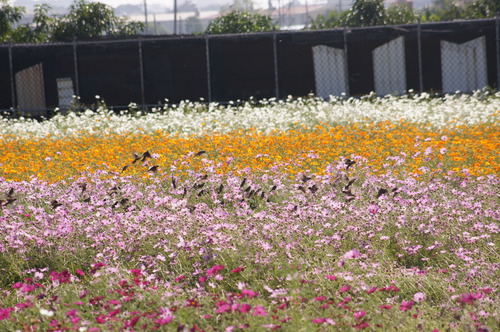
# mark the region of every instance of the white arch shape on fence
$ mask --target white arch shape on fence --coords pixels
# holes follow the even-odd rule
[[[441,59],[442,81],[442,93],[469,92],[487,87],[486,41],[484,36],[483,36],[461,44],[458,44],[445,41],[441,41]]]

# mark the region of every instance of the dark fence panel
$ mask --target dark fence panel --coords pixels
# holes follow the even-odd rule
[[[108,105],[112,105],[120,107],[126,106],[131,102],[141,103],[141,82],[138,40],[122,41],[124,42],[82,44],[77,46],[78,70],[79,75],[80,102],[86,105],[91,105],[96,103],[96,95],[100,96]]]
[[[12,107],[12,102],[11,77],[9,61],[9,48],[5,47],[0,49],[0,110],[4,109],[8,109]]]
[[[188,99],[196,99],[203,98],[208,101],[207,72],[205,40],[199,38],[189,38],[166,40],[144,40],[142,44],[144,76],[145,103],[150,105],[159,104],[164,104],[167,97],[170,102],[176,103]]]
[[[209,38],[210,59],[212,90],[212,99],[220,101],[236,100],[239,99],[245,100],[253,97],[257,99],[268,98],[275,96],[274,73],[273,42],[273,36],[269,34],[246,35],[214,36]]]

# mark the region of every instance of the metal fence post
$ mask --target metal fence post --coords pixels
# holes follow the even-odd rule
[[[496,19],[496,52],[497,72],[497,91],[500,91],[500,17],[498,13],[497,12]]]
[[[278,64],[277,45],[277,33],[273,31],[273,55],[274,71],[275,91],[276,98],[278,101],[280,97],[279,88],[279,75]]]
[[[205,35],[206,55],[207,75],[207,82],[208,102],[210,103],[212,102],[212,98],[211,79],[211,70],[210,59],[209,40],[209,34]]]
[[[347,26],[344,26],[343,32],[344,46],[344,51],[345,57],[344,55],[345,60],[344,61],[345,71],[347,75],[346,96],[350,96],[350,85],[349,80],[350,82],[349,74],[349,70],[348,63],[349,65],[348,58],[348,53],[347,34]]]
[[[78,62],[77,53],[77,47],[76,38],[74,38],[73,41],[73,58],[74,64],[75,84],[77,108],[79,104],[78,98],[80,97],[79,82]]]
[[[143,61],[142,42],[142,37],[139,36],[138,42],[139,58],[140,79],[141,89],[141,100],[142,108],[146,110],[145,101],[145,93],[144,78]]]
[[[12,109],[15,109],[16,107],[15,89],[14,82],[14,73],[13,66],[12,47],[12,42],[9,42],[9,46],[8,50],[9,58],[10,78],[11,90],[11,97]]]
[[[424,90],[423,83],[423,67],[422,54],[421,33],[421,21],[419,17],[418,21],[417,30],[417,37],[418,57],[419,77],[419,87],[420,93],[423,93],[423,88]]]

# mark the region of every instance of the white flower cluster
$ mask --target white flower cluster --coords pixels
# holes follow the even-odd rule
[[[69,137],[82,135],[115,133],[119,134],[160,132],[183,136],[199,135],[208,133],[256,130],[267,133],[323,125],[343,125],[355,123],[370,123],[386,121],[398,122],[402,121],[431,125],[438,128],[485,123],[500,125],[500,92],[492,93],[485,91],[479,91],[471,95],[448,95],[438,98],[425,94],[415,95],[378,97],[371,95],[360,98],[339,99],[333,98],[328,101],[311,98],[288,99],[284,102],[273,99],[226,105],[215,103],[208,104],[188,101],[172,106],[167,106],[146,112],[139,112],[135,106],[126,112],[115,112],[104,107],[100,107],[96,110],[87,109],[80,112],[72,112],[67,115],[58,115],[48,120],[38,121],[21,118],[17,119],[0,118],[0,138],[24,138]]]

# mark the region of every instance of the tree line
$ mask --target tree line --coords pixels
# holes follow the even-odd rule
[[[477,0],[465,6],[459,6],[452,0],[434,0],[431,6],[423,8],[422,10],[416,10],[407,4],[394,4],[386,8],[383,0],[355,0],[351,8],[345,11],[332,11],[326,15],[319,15],[315,18],[311,19],[311,23],[308,28],[312,30],[337,28],[346,26],[351,27],[391,25],[395,25],[416,23],[420,20],[422,22],[434,22],[447,21],[461,19],[475,19],[490,18],[500,15],[500,1],[496,0]]]
[[[58,16],[48,14],[51,8],[48,4],[35,5],[33,21],[29,24],[18,24],[25,13],[24,7],[10,6],[7,0],[0,0],[0,42],[5,41],[32,43],[62,41],[69,41],[74,38],[81,39],[93,38],[105,35],[127,36],[136,34],[144,29],[144,23],[136,21],[127,21],[126,18],[118,17],[110,6],[97,2],[88,2],[84,0],[77,0],[71,5],[67,14]]]
[[[32,43],[62,41],[69,41],[75,39],[88,39],[106,35],[110,36],[126,36],[135,35],[143,31],[145,27],[144,23],[136,21],[129,21],[125,18],[116,16],[111,7],[102,3],[83,0],[77,0],[71,5],[67,14],[58,16],[49,14],[51,7],[45,4],[35,6],[33,21],[28,24],[19,24],[25,13],[24,7],[9,6],[8,0],[0,0],[0,43],[5,41]],[[337,28],[346,26],[351,27],[407,24],[420,22],[431,22],[446,21],[458,19],[475,19],[495,17],[500,14],[500,0],[478,0],[465,6],[458,6],[451,0],[434,0],[432,5],[419,11],[406,4],[396,4],[385,8],[383,0],[355,0],[351,8],[345,11],[332,11],[325,15],[319,15],[314,18],[310,18],[306,29],[315,30]],[[275,31],[279,29],[270,16],[244,10],[235,9],[213,20],[205,30],[205,34],[219,34]]]

